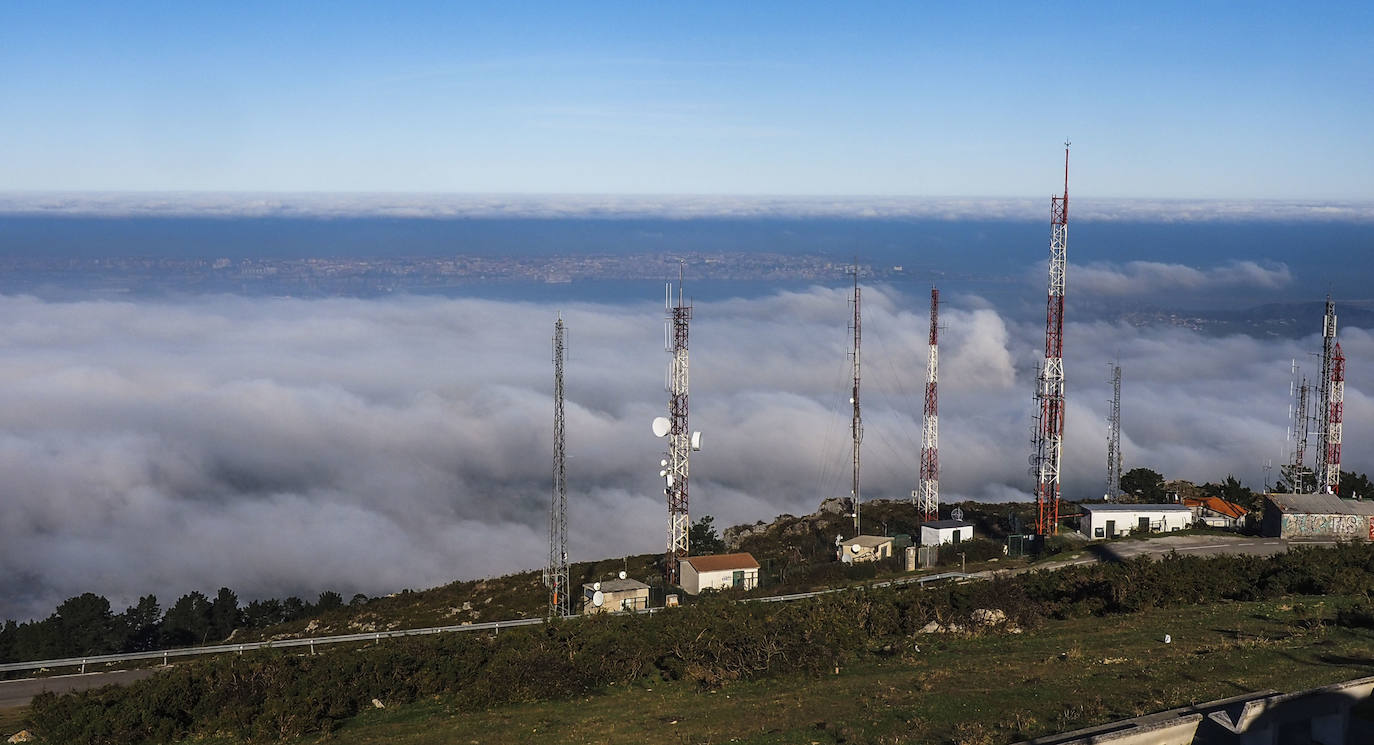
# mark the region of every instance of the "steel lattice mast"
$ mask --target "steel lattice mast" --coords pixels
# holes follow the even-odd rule
[[[1122,475],[1121,436],[1121,380],[1122,370],[1119,364],[1111,364],[1112,372],[1113,398],[1108,421],[1107,466],[1107,479],[1105,499],[1109,501],[1119,501],[1121,494],[1120,480]]]
[[[1323,493],[1336,493],[1339,482],[1340,414],[1344,405],[1334,397],[1337,393],[1336,376],[1336,355],[1340,353],[1336,342],[1337,320],[1333,302],[1328,294],[1325,304],[1323,331],[1322,365],[1319,394],[1320,403],[1318,431],[1316,489]],[[1343,394],[1343,368],[1341,372],[1340,394]],[[1337,470],[1332,473],[1333,454]]]
[[[931,299],[927,378],[925,395],[919,491],[913,494],[917,497],[918,509],[923,521],[938,520],[939,490],[938,438],[938,316],[939,292],[937,288],[931,288]]]
[[[1290,385],[1296,402],[1292,407],[1292,423],[1290,430],[1294,443],[1291,479],[1294,493],[1307,493],[1311,480],[1309,471],[1305,465],[1311,418],[1309,411],[1309,403],[1311,399],[1310,386],[1305,376],[1299,377],[1299,369],[1294,360],[1293,365],[1294,382]]]
[[[692,306],[684,304],[680,267],[677,303],[671,306],[671,284],[668,285],[665,301],[670,340],[668,351],[672,356],[669,381],[667,473],[665,483],[669,520],[665,564],[665,575],[669,586],[679,585],[679,561],[689,555],[689,454],[692,446],[689,422],[688,350],[689,326],[692,314]]]
[[[553,341],[554,387],[554,399],[552,493],[550,519],[549,560],[545,575],[545,581],[550,590],[549,613],[550,617],[569,617],[572,613],[567,548],[567,498],[564,399],[564,374],[565,326],[560,316],[555,323]]]
[[[1045,340],[1045,361],[1039,379],[1035,461],[1037,469],[1037,535],[1046,536],[1057,532],[1061,482],[1062,444],[1064,417],[1063,322],[1068,222],[1068,197],[1067,190],[1069,145],[1066,141],[1063,196],[1051,198],[1051,214],[1052,232],[1048,278],[1047,320]]]
[[[1345,361],[1339,342],[1335,342],[1334,346],[1329,387],[1328,412],[1328,437],[1325,450],[1326,470],[1325,491],[1331,494],[1339,494],[1340,487],[1339,480],[1340,476],[1343,418],[1343,392],[1345,375],[1344,371]]]
[[[854,278],[852,303],[853,307],[852,336],[853,346],[851,351],[853,372],[851,403],[852,407],[852,487],[851,494],[855,531],[855,535],[862,534],[860,512],[861,502],[860,475],[862,428],[860,401],[861,360],[860,356],[861,340],[861,297],[859,283],[859,268],[856,260],[852,270]]]

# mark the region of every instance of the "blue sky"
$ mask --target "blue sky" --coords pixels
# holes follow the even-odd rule
[[[8,3],[0,7],[0,191],[57,190],[371,191],[515,193],[948,195],[1042,197],[1056,190],[1062,140],[1074,140],[1073,193],[1103,197],[1264,198],[1374,201],[1374,12],[1368,4],[1188,3],[1122,4],[756,3],[248,3]]]

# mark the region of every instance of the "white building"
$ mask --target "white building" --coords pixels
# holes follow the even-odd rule
[[[892,557],[894,538],[885,536],[859,535],[843,541],[837,546],[838,560],[847,563],[863,563]]]
[[[679,565],[682,589],[689,595],[697,595],[704,590],[715,589],[738,589],[749,590],[758,587],[759,564],[748,552],[706,556],[695,556],[683,558]]]
[[[957,544],[974,537],[974,527],[972,523],[961,520],[946,519],[925,522],[921,524],[920,545],[925,546],[937,546],[942,544],[951,543]]]
[[[588,614],[642,610],[648,607],[650,589],[648,585],[633,579],[612,579],[583,585],[582,614]]]
[[[1179,531],[1188,528],[1193,519],[1191,508],[1181,504],[1116,504],[1091,504],[1081,505],[1083,515],[1080,521],[1080,532],[1090,539],[1108,539],[1123,536],[1133,532],[1151,533]]]

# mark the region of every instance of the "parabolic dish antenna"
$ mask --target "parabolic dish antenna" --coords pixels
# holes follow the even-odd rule
[[[670,427],[670,421],[665,417],[656,417],[652,423],[652,429],[655,437],[664,437],[669,433]]]
[[[851,553],[858,554],[860,551],[860,547],[857,543],[850,546]]]
[[[598,590],[593,593],[592,599],[592,603],[595,607],[599,607],[603,606],[605,600],[604,593]]]
[[[624,580],[627,578],[627,572],[623,570],[619,572],[619,579]]]
[[[601,585],[602,584],[598,581],[593,583],[593,590],[596,591],[600,591]]]

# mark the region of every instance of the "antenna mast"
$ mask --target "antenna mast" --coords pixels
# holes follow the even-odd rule
[[[1064,191],[1062,197],[1051,197],[1051,216],[1052,232],[1048,278],[1047,322],[1045,340],[1045,362],[1041,371],[1036,399],[1038,404],[1035,459],[1037,468],[1037,535],[1042,537],[1055,534],[1058,526],[1065,405],[1063,358],[1063,325],[1068,217],[1068,196],[1067,191],[1069,144],[1066,140],[1065,154]]]
[[[1294,380],[1290,385],[1296,402],[1292,407],[1292,423],[1290,431],[1294,441],[1291,481],[1294,493],[1302,494],[1315,492],[1311,471],[1305,466],[1311,419],[1309,404],[1311,397],[1310,384],[1305,376],[1299,377],[1299,369],[1294,361],[1292,365]]]
[[[853,339],[852,357],[853,365],[853,378],[851,402],[852,406],[852,435],[853,439],[852,452],[853,466],[851,500],[852,498],[855,535],[861,534],[860,506],[861,502],[860,479],[860,455],[862,435],[862,426],[860,404],[860,390],[861,298],[859,283],[859,267],[856,259],[852,269],[854,278],[852,303],[853,309],[852,335]]]
[[[553,480],[550,521],[549,561],[544,580],[550,591],[549,617],[570,617],[571,604],[567,547],[567,498],[564,399],[564,373],[565,327],[561,315],[555,323],[553,341],[554,385],[553,464],[552,474]]]
[[[1113,362],[1110,366],[1112,371],[1113,398],[1108,420],[1107,465],[1107,481],[1105,499],[1109,501],[1119,501],[1121,496],[1120,480],[1122,473],[1122,464],[1120,436],[1121,436],[1121,381],[1122,369],[1119,364]]]
[[[938,316],[939,292],[937,288],[931,288],[931,299],[927,379],[925,396],[919,490],[912,495],[916,497],[922,522],[938,520],[939,489],[938,440]]]
[[[668,586],[679,585],[679,561],[689,555],[689,452],[699,446],[689,428],[688,351],[689,326],[692,314],[692,306],[683,303],[683,268],[680,264],[677,304],[666,308],[671,344],[667,350],[672,356],[670,367],[668,418],[668,447],[665,483],[669,521],[665,573]],[[668,288],[668,302],[671,302],[671,282]]]
[[[1323,328],[1322,370],[1320,384],[1320,423],[1318,429],[1318,453],[1317,492],[1337,495],[1339,491],[1340,459],[1343,412],[1344,361],[1339,344],[1336,340],[1337,320],[1333,302],[1328,294],[1326,301]]]

